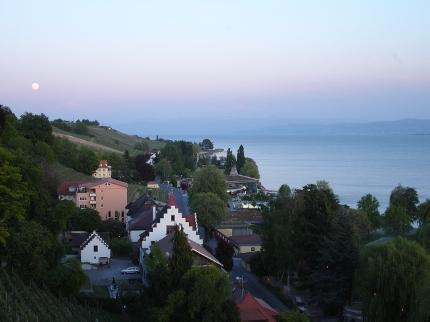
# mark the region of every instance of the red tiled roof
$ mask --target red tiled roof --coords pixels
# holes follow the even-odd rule
[[[68,191],[69,187],[77,187],[83,185],[87,183],[87,181],[79,180],[81,181],[76,180],[74,181],[65,181],[60,184],[57,189],[57,194],[64,195],[71,193]]]
[[[170,194],[168,198],[168,205],[169,207],[176,206],[174,207],[178,208],[177,206],[176,197],[172,194]]]
[[[196,219],[195,214],[189,214],[183,217],[185,218],[185,219],[193,229],[195,231],[197,228]]]
[[[241,321],[245,322],[250,321],[276,322],[276,318],[278,317],[278,312],[274,309],[268,304],[262,300],[254,297],[251,293],[247,292],[246,293],[242,300],[238,305],[238,308],[240,313]]]
[[[84,186],[88,188],[92,187],[106,183],[110,183],[125,187],[128,187],[128,184],[124,182],[111,178],[107,178],[98,180],[90,181],[67,181],[63,182],[58,186],[57,190],[57,194],[62,195],[70,194],[73,192],[69,192],[69,187],[80,187]]]

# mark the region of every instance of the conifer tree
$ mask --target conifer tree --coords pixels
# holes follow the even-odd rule
[[[241,144],[237,152],[237,158],[236,165],[238,173],[241,173],[241,171],[245,164],[245,157],[243,144],[242,146]]]
[[[183,228],[176,227],[176,229],[173,237],[173,241],[172,254],[169,260],[169,266],[172,279],[172,283],[178,285],[179,282],[184,274],[191,268],[193,261],[193,257],[191,249],[188,243],[187,237],[183,231]]]

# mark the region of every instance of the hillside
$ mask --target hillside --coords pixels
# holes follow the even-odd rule
[[[3,321],[114,321],[113,317],[99,309],[95,309],[80,305],[76,302],[53,294],[47,290],[38,287],[31,283],[25,283],[19,278],[17,274],[11,274],[0,268],[0,320]]]
[[[84,145],[99,151],[123,153],[127,149],[131,155],[134,155],[143,152],[135,148],[137,144],[142,144],[147,145],[149,149],[161,149],[165,143],[161,141],[150,140],[134,135],[129,135],[109,127],[99,126],[88,126],[88,135],[80,135],[73,132],[68,132],[53,126],[53,134],[62,137],[80,145]]]

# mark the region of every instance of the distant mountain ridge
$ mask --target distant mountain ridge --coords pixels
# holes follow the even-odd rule
[[[238,116],[222,120],[198,119],[189,120],[188,122],[180,122],[183,126],[170,126],[169,121],[165,120],[162,127],[159,126],[160,122],[146,122],[145,127],[145,134],[156,135],[168,139],[183,136],[188,137],[192,136],[233,135],[253,136],[258,135],[263,136],[278,135],[307,135],[311,134],[318,135],[430,135],[430,120],[410,119],[406,119],[391,121],[361,122],[321,122],[301,120],[278,119],[265,117],[259,119],[247,118]],[[117,126],[123,131],[127,133],[136,133],[140,134],[142,122]]]

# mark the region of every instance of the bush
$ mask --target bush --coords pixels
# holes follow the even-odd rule
[[[132,254],[132,245],[130,241],[126,239],[117,238],[113,238],[110,242],[110,247],[112,252],[114,256],[131,256]]]

